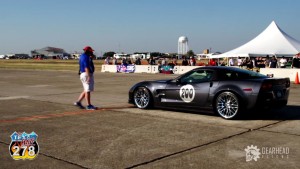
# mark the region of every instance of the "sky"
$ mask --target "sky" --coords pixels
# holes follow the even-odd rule
[[[181,35],[188,37],[189,49],[201,54],[204,49],[210,49],[214,52],[225,52],[235,48],[251,40],[260,33],[274,20],[280,28],[295,39],[300,40],[300,1],[296,0],[178,0],[20,0],[0,0],[0,54],[17,53],[25,53],[30,54],[30,50],[39,49],[48,46],[62,48],[69,52],[81,52],[84,47],[88,45],[95,49],[98,56],[110,51],[127,53],[142,52],[154,52],[177,53],[178,39]]]

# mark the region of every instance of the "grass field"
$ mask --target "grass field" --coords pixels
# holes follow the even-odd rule
[[[12,59],[8,60],[4,59],[0,59],[0,69],[21,69],[40,70],[65,70],[78,71],[78,60],[54,60],[50,59],[42,60],[20,59]],[[101,65],[103,64],[103,60],[95,60],[94,63],[97,70],[101,70]]]

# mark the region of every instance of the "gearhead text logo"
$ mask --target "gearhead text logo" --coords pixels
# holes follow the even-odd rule
[[[260,149],[256,146],[252,145],[250,146],[246,146],[248,147],[244,149],[246,153],[246,161],[249,162],[253,160],[253,161],[257,161],[259,158],[264,159],[284,159],[284,158],[288,159],[289,157],[289,148],[287,147],[261,147],[261,149]]]
[[[257,159],[260,158],[260,153],[261,155],[259,148],[258,150],[257,146],[256,146],[250,145],[252,146],[247,146],[246,150],[245,148],[246,154],[246,161],[248,162],[253,160],[255,161],[259,160]]]

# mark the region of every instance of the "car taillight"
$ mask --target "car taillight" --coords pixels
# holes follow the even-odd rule
[[[250,92],[254,91],[253,90],[252,88],[244,88],[243,91]]]
[[[266,91],[272,89],[273,86],[272,83],[268,82],[264,82],[261,87],[261,90]]]

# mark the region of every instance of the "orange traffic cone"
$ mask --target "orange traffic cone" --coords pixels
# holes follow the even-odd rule
[[[300,84],[299,81],[298,72],[296,72],[296,76],[294,84],[295,83],[296,84]]]

